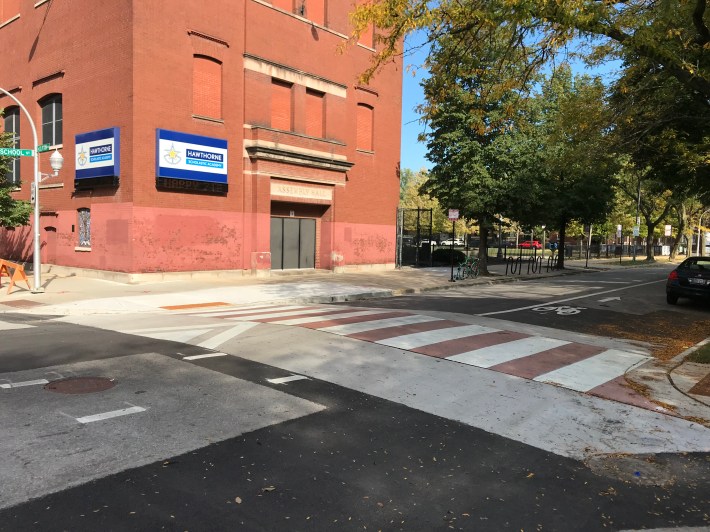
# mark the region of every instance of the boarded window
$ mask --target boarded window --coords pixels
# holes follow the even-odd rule
[[[54,94],[48,96],[39,102],[42,110],[42,144],[61,145],[63,141],[63,127],[62,94]]]
[[[373,151],[373,137],[374,115],[374,110],[371,106],[364,104],[358,104],[357,109],[357,148],[362,150]]]
[[[292,131],[292,84],[275,79],[272,79],[271,109],[271,127],[278,129]]]
[[[7,21],[11,19],[20,13],[20,0],[0,0],[0,23]]]
[[[20,148],[20,111],[19,107],[5,108],[4,117],[4,132],[8,134],[8,139],[10,143],[10,147],[16,148]],[[20,185],[20,157],[12,159],[8,165],[9,170],[6,176],[8,183],[18,186]]]
[[[293,0],[272,0],[271,4],[275,7],[282,9],[286,11],[291,12],[293,11]]]
[[[325,124],[324,104],[325,102],[324,94],[316,91],[306,90],[306,134],[310,136],[324,138]]]
[[[326,25],[325,24],[326,10],[326,4],[325,0],[304,0],[305,6],[305,17],[311,21],[322,26]]]
[[[215,118],[221,118],[222,114],[222,66],[220,62],[209,57],[196,55],[193,60],[193,114],[206,117]]]
[[[361,34],[359,37],[358,42],[363,45],[372,48],[374,47],[374,26],[370,24]],[[368,4],[372,2],[372,0],[357,0],[358,5]]]

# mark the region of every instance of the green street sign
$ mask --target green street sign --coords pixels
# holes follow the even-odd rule
[[[40,153],[44,152],[49,151],[50,147],[50,144],[45,144],[37,146],[37,152]]]
[[[35,151],[27,149],[6,148],[0,148],[0,156],[18,157],[23,156],[33,156]]]

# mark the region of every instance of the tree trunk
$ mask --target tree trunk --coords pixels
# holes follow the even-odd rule
[[[558,239],[558,246],[557,269],[564,270],[565,246],[566,221],[563,217],[560,221],[560,227]]]
[[[490,275],[487,266],[488,240],[489,228],[486,216],[481,216],[479,220],[479,229],[480,239],[478,255],[479,261],[479,275]]]
[[[687,226],[687,211],[685,203],[681,202],[678,206],[675,207],[677,221],[678,223],[677,233],[673,241],[669,260],[673,261],[676,257],[681,240],[682,239]]]

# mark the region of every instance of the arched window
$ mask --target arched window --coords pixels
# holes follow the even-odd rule
[[[11,147],[16,148],[20,148],[20,111],[19,107],[9,107],[4,110],[4,132],[8,134]],[[9,166],[9,170],[7,174],[7,181],[12,184],[20,186],[20,157],[13,158]]]
[[[357,109],[357,134],[356,145],[357,149],[368,151],[373,151],[373,139],[374,117],[374,108],[366,104],[358,104]]]
[[[193,58],[193,114],[211,118],[222,118],[222,64],[218,61],[209,57],[196,54]]]
[[[62,98],[62,94],[52,94],[39,101],[42,111],[42,143],[51,145],[52,146],[63,144],[63,123]]]

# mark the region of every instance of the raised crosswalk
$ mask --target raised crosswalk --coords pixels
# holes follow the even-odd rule
[[[244,323],[264,323],[303,327],[461,363],[494,370],[583,392],[595,393],[599,387],[623,376],[625,372],[647,361],[650,357],[634,352],[571,341],[474,324],[469,324],[406,311],[378,310],[320,306],[262,306],[256,306],[189,313],[194,316],[216,318]]]

